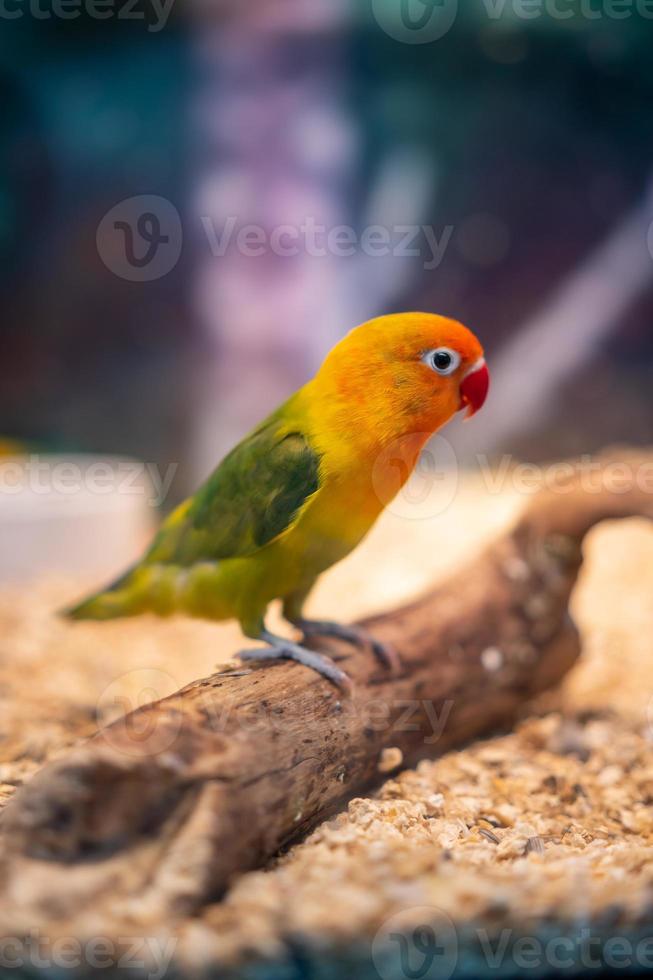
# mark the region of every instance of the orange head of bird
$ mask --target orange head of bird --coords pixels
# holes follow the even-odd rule
[[[378,317],[354,329],[330,352],[317,377],[328,399],[330,390],[340,410],[341,421],[350,428],[354,426],[371,429],[384,438],[419,432],[428,435],[440,428],[457,412],[464,409],[468,418],[474,415],[484,404],[489,388],[489,374],[481,344],[469,329],[455,320],[429,313],[405,313]]]

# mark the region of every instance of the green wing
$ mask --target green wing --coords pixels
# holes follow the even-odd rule
[[[147,563],[160,561],[188,566],[198,561],[250,556],[290,527],[307,499],[319,489],[319,457],[301,432],[289,430],[277,412],[230,452],[193,498],[176,509],[164,523],[145,559]]]

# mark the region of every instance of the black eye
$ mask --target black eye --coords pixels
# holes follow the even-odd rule
[[[436,351],[433,356],[433,363],[436,368],[441,371],[447,370],[450,366],[452,362],[452,358],[450,353],[446,351]]]
[[[436,349],[426,352],[423,359],[433,371],[442,376],[447,376],[453,374],[461,364],[461,357],[458,352],[447,347],[441,347]]]

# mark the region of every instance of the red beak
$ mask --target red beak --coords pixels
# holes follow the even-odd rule
[[[470,418],[483,406],[489,390],[490,378],[488,369],[485,361],[482,357],[471,369],[463,379],[460,386],[461,402],[461,408],[468,407],[466,418]]]

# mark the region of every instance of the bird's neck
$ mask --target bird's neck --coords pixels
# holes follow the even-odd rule
[[[317,383],[320,379],[313,379],[298,394],[305,407],[302,411],[308,422],[312,441],[324,456],[326,464],[342,474],[352,470],[370,475],[374,481],[403,485],[410,475],[426,442],[432,433],[412,420],[387,410],[383,404],[370,405],[369,401],[341,397],[339,392]]]

